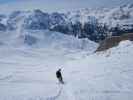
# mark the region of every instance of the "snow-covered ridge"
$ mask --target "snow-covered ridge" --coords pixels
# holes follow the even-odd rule
[[[59,12],[51,13],[46,13],[40,10],[26,11],[15,11],[8,15],[9,16],[1,15],[0,20],[0,30],[2,31],[11,30],[15,30],[21,27],[21,29],[32,30],[49,30],[59,32],[66,34],[70,34],[76,36],[77,36],[80,38],[88,38],[94,41],[99,41],[104,39],[109,36],[114,35],[120,35],[123,33],[133,32],[133,9],[132,5],[127,5],[123,6],[112,8],[90,9],[83,9],[66,13],[57,13]]]

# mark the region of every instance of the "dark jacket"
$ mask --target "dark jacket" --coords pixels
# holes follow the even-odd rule
[[[56,73],[56,77],[58,78],[62,78],[61,71],[62,70],[58,70]]]

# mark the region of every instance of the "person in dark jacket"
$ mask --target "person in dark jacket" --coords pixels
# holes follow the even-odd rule
[[[64,84],[63,77],[62,79],[61,69],[58,69],[56,72],[56,76],[60,83]]]

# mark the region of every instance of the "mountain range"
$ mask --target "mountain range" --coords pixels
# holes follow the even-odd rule
[[[55,32],[59,32],[65,34],[72,35],[79,38],[87,38],[93,41],[98,42],[105,39],[106,38],[112,36],[119,36],[125,33],[128,33],[133,32],[133,5],[131,4],[129,5],[125,5],[117,7],[111,8],[91,9],[82,9],[65,13],[60,13],[56,12],[50,13],[45,12],[38,9],[31,11],[14,11],[7,15],[5,14],[1,14],[0,17],[0,31],[12,31],[16,30],[17,32],[21,32],[24,30],[47,30]]]

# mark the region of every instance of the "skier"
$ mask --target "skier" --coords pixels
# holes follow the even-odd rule
[[[64,84],[63,77],[62,79],[61,69],[58,69],[56,72],[56,76],[60,83],[63,84]]]

